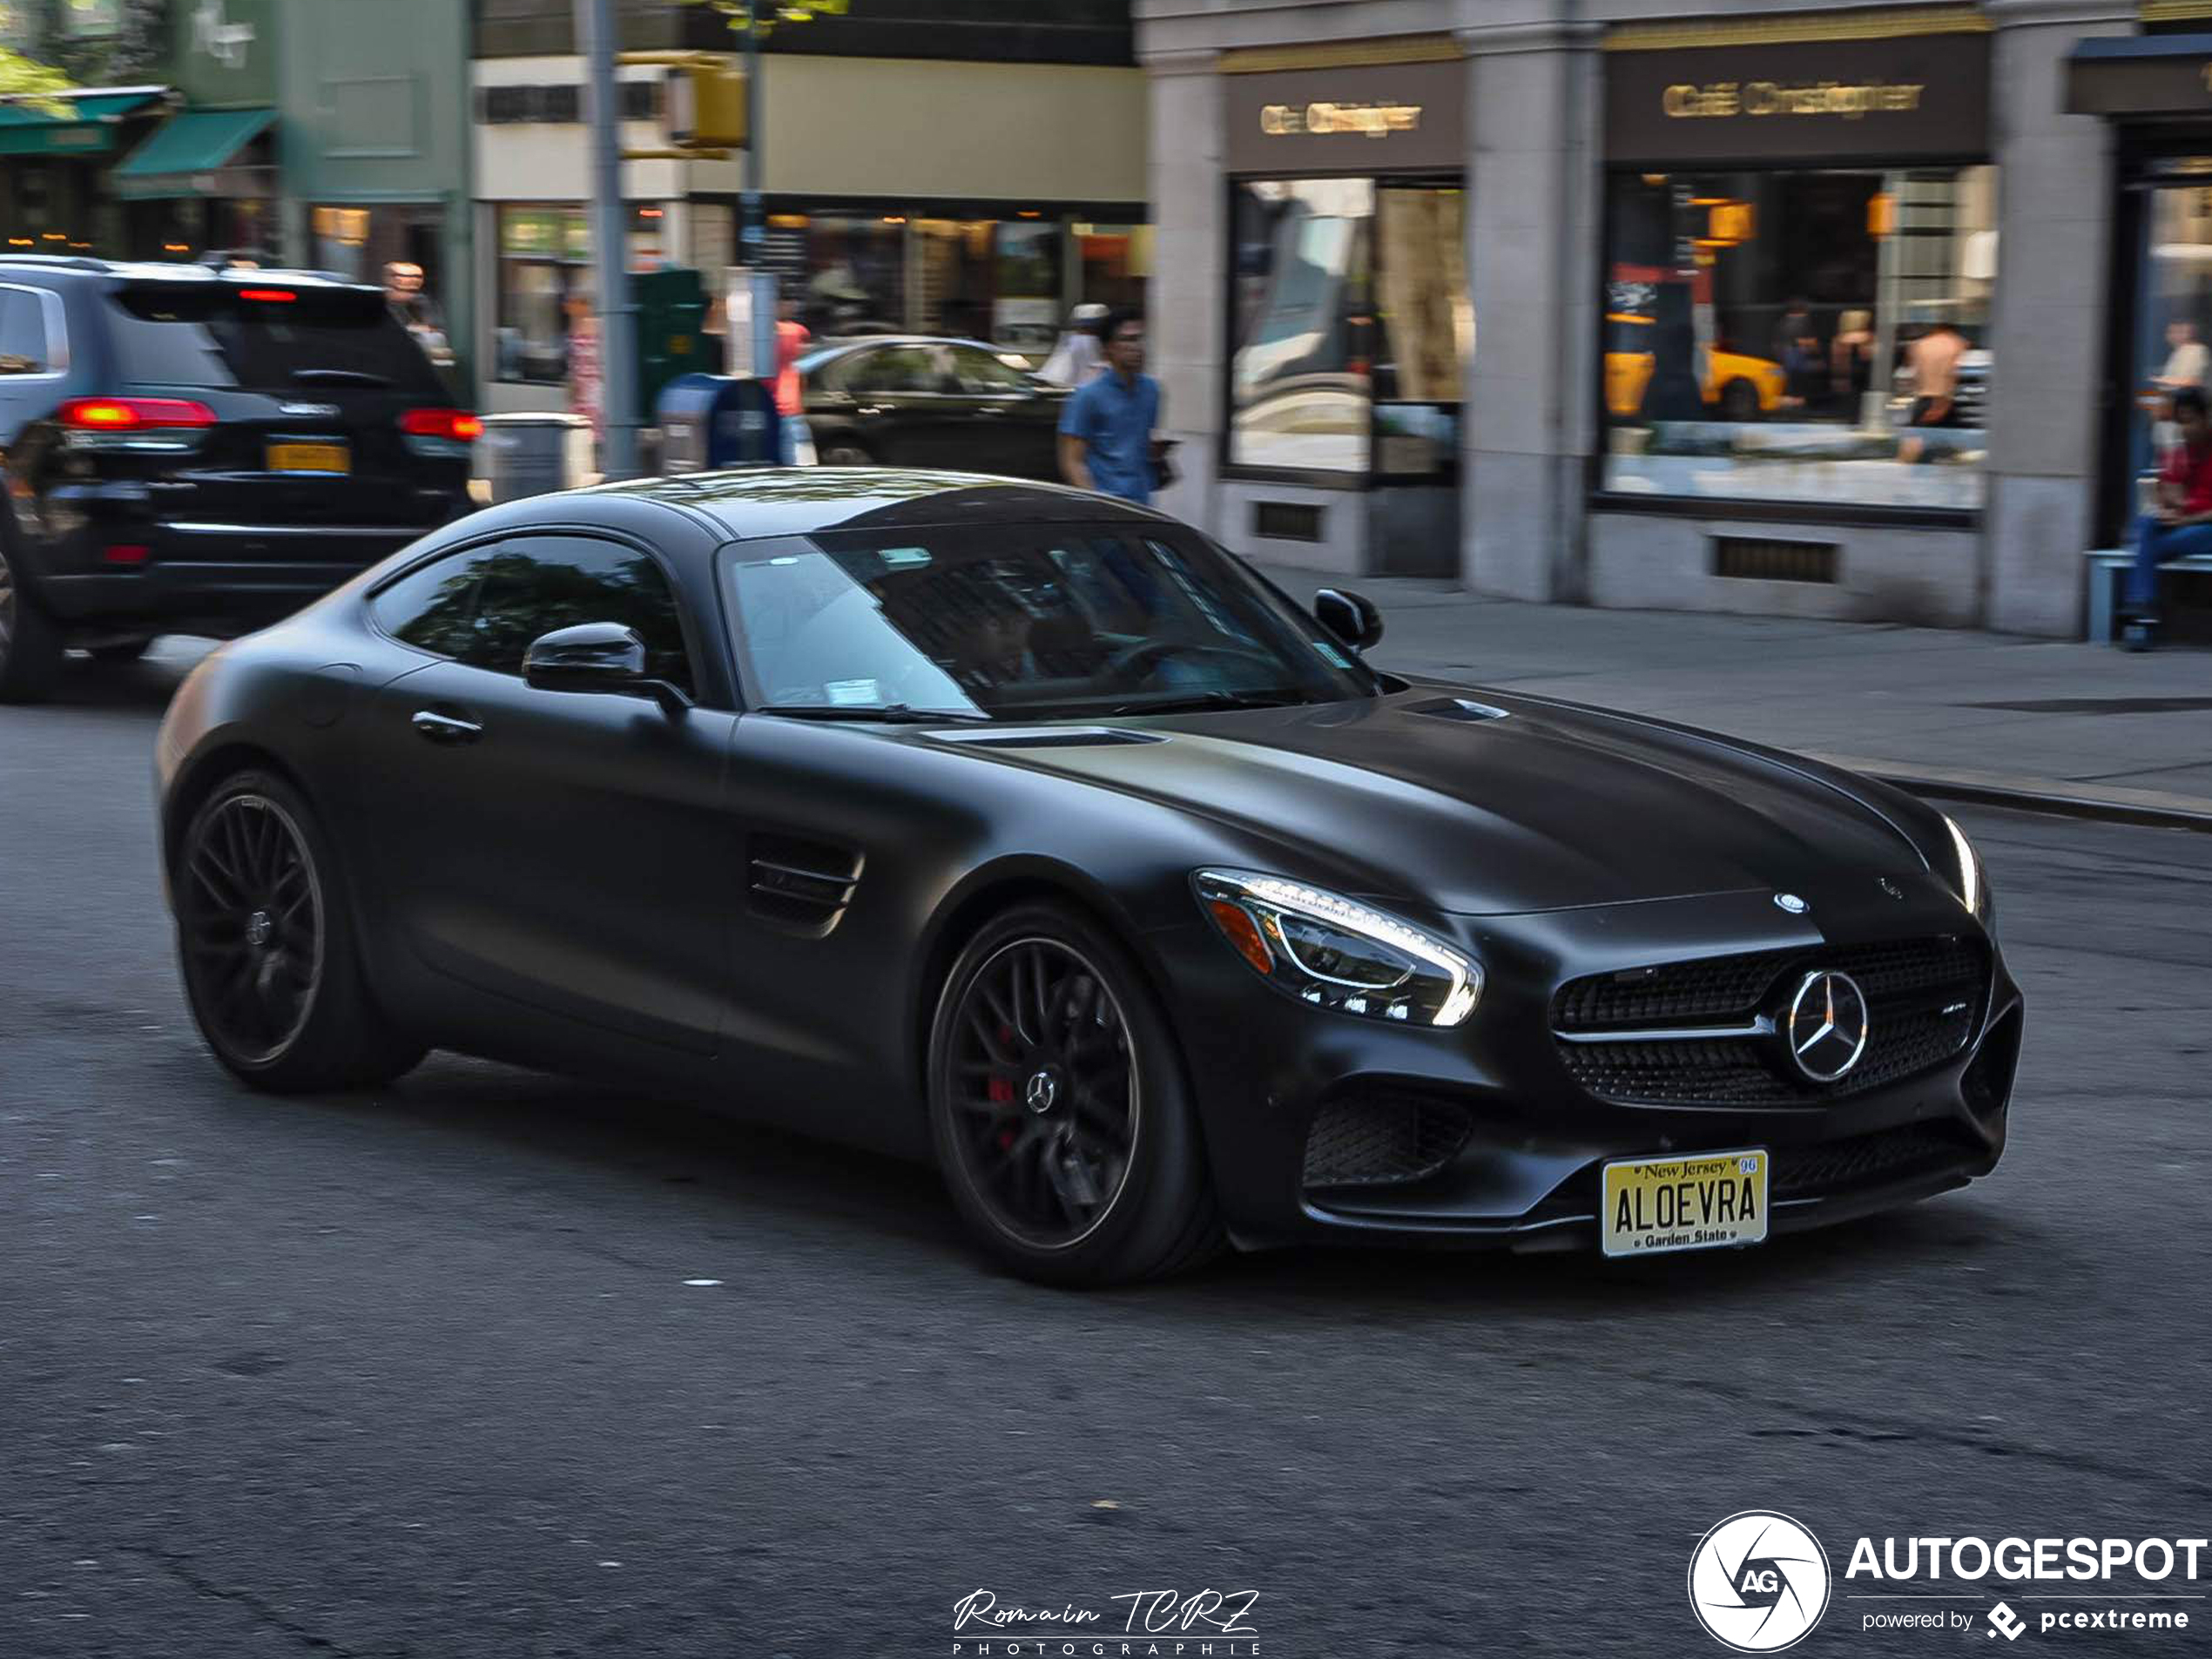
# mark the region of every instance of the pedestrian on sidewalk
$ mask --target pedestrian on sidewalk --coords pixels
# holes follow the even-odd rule
[[[1157,480],[1153,436],[1161,407],[1158,383],[1143,373],[1145,340],[1143,318],[1132,311],[1111,313],[1101,328],[1108,371],[1096,377],[1069,398],[1060,425],[1059,453],[1062,475],[1069,484],[1148,505]]]
[[[2168,454],[2157,484],[2155,505],[2138,523],[2135,564],[2129,572],[2126,597],[2127,624],[2121,632],[2121,643],[2132,651],[2149,649],[2157,620],[2157,572],[2161,563],[2212,550],[2212,420],[2204,388],[2186,384],[2175,389],[2172,400],[2179,440]]]
[[[1109,314],[1107,307],[1091,301],[1076,306],[1055,347],[1038,373],[1042,378],[1077,390],[1107,370],[1097,330]]]

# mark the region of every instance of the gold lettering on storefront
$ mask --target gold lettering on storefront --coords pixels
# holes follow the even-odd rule
[[[1316,102],[1302,105],[1277,104],[1262,106],[1259,118],[1261,131],[1270,136],[1354,134],[1379,138],[1392,133],[1418,130],[1422,111],[1420,105]]]
[[[1848,84],[1827,81],[1794,84],[1765,81],[1670,84],[1662,93],[1662,109],[1669,118],[1730,118],[1738,116],[1836,116],[1852,121],[1871,114],[1914,111],[1920,109],[1925,84],[1881,83]]]

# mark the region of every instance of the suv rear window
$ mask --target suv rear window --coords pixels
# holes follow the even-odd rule
[[[433,401],[448,401],[448,394],[428,359],[377,293],[298,291],[296,299],[282,302],[247,300],[227,289],[158,284],[122,288],[113,295],[115,347],[122,378],[135,384],[294,391],[308,386],[340,392],[348,387],[391,389]],[[273,280],[273,290],[294,292]]]

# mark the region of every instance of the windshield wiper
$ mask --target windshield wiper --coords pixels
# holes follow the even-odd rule
[[[1100,712],[1109,716],[1130,716],[1151,713],[1168,713],[1221,709],[1232,710],[1272,708],[1308,704],[1316,700],[1303,693],[1285,691],[1263,692],[1216,690],[1167,696],[1142,701],[1132,701],[1111,705]]]
[[[342,368],[311,367],[290,370],[290,378],[295,381],[320,384],[350,385],[377,388],[389,387],[392,383],[389,378],[374,373]]]
[[[811,719],[878,721],[900,724],[990,723],[992,716],[967,711],[919,709],[905,704],[880,705],[761,705],[756,712]]]

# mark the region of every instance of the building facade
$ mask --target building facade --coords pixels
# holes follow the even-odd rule
[[[779,24],[765,39],[760,78],[765,262],[815,334],[891,329],[972,335],[1042,354],[1076,302],[1141,303],[1149,271],[1146,78],[1135,64],[1126,0],[1034,0],[1011,24],[1001,0],[873,0],[848,15]],[[566,407],[568,327],[592,280],[584,200],[589,152],[570,0],[483,0],[475,37],[474,125],[481,259],[482,407],[495,411]],[[692,266],[715,285],[740,256],[744,158],[634,160],[622,165],[631,269]],[[726,22],[705,5],[623,4],[617,25],[625,51],[733,50]],[[662,67],[622,65],[624,148],[661,148]]]
[[[180,258],[226,248],[388,286],[433,354],[468,382],[468,347],[474,334],[467,72],[468,0],[177,0],[168,78],[176,91],[167,118],[116,167],[115,189],[131,205],[127,250],[136,257]]]
[[[1163,257],[1151,283],[1151,334],[1181,475],[1164,502],[1244,552],[1335,572],[1423,571],[1521,599],[1921,622],[2067,637],[2082,625],[2086,551],[2121,538],[2158,419],[2136,394],[2166,368],[2212,278],[2211,51],[2157,50],[2190,111],[2102,111],[2078,87],[2077,56],[2189,24],[2199,0],[2151,0],[2156,16],[2106,0],[1981,0],[1981,3],[1713,3],[1694,17],[1650,0],[1136,0],[1138,54],[1152,79],[1152,203]]]

